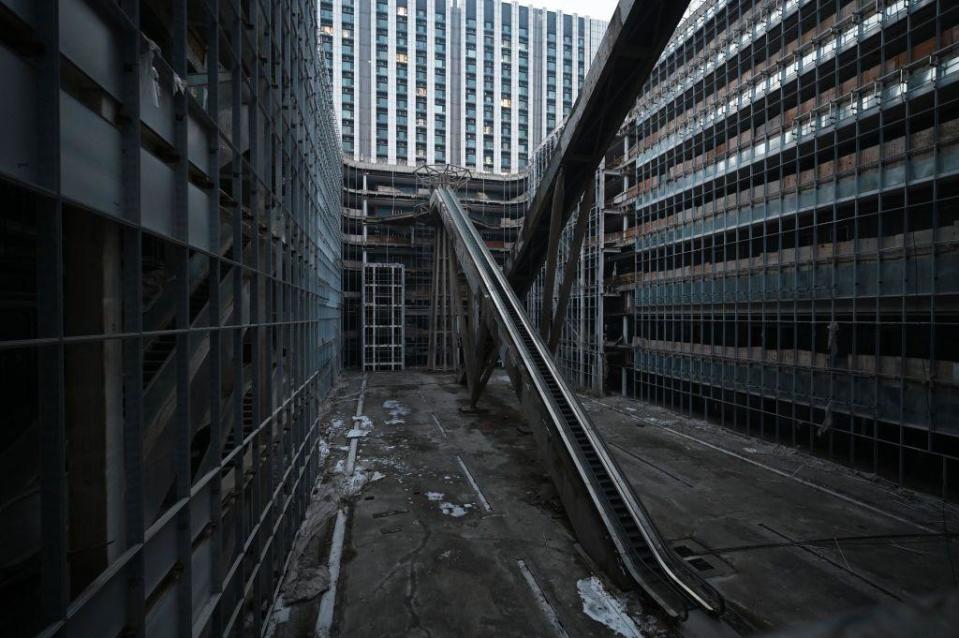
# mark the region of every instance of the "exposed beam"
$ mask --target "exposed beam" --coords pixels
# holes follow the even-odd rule
[[[562,209],[566,204],[564,198],[564,188],[563,171],[561,167],[552,194],[552,212],[549,233],[544,284],[542,296],[542,309],[540,317],[540,332],[544,339],[548,338],[548,333],[552,322],[553,302],[553,291],[555,286],[558,246],[563,226],[561,222],[563,216]]]
[[[478,381],[475,388],[471,393],[471,407],[475,408],[477,402],[483,390],[486,386],[496,366],[496,362],[498,358],[498,351],[494,340],[490,338],[484,351],[485,357]]]
[[[454,297],[454,306],[457,319],[455,329],[459,336],[459,340],[463,348],[463,368],[466,378],[467,385],[470,389],[474,384],[470,374],[474,366],[475,352],[470,319],[468,309],[465,313],[463,305],[455,264],[450,258],[448,265],[452,296]],[[444,236],[446,235],[445,229],[436,231]]]
[[[547,258],[552,216],[548,211],[553,200],[553,191],[562,171],[564,201],[577,201],[582,194],[640,92],[661,53],[680,20],[688,3],[665,0],[620,0],[588,72],[577,100],[560,136],[557,145],[524,219],[524,225],[513,250],[507,271],[509,282],[521,299],[525,295]],[[477,343],[480,360],[495,361],[495,344]],[[564,226],[573,208],[562,206],[558,210],[560,229]]]
[[[566,315],[566,310],[579,256],[588,226],[588,222],[592,212],[593,202],[595,195],[595,180],[590,180],[580,206],[580,210],[576,223],[564,268],[562,280],[554,314],[548,336],[547,346],[551,353],[555,354],[559,341]]]
[[[554,186],[562,168],[566,200],[575,201],[583,193],[594,172],[640,92],[658,58],[686,9],[687,2],[664,0],[621,0],[612,17],[576,102],[558,141],[557,146],[524,220],[524,230],[514,247],[508,279],[520,298],[526,293],[546,259],[548,251],[549,205]],[[561,227],[567,220],[572,210],[564,207],[561,211]]]

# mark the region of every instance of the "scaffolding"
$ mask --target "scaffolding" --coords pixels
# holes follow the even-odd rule
[[[404,268],[402,264],[388,264],[368,263],[363,266],[362,310],[363,320],[362,331],[363,337],[362,344],[363,370],[399,370],[404,368],[405,322]]]
[[[502,263],[515,240],[525,208],[525,175],[471,175],[459,168],[445,165],[413,167],[384,165],[345,160],[343,178],[343,208],[342,221],[343,261],[342,361],[345,367],[362,367],[362,276],[364,263],[401,264],[404,268],[404,366],[451,369],[458,355],[450,327],[453,317],[450,277],[436,279],[438,262],[444,262],[444,244],[439,232],[438,220],[426,209],[434,178],[443,175],[454,180],[457,191],[493,254]]]
[[[465,285],[461,285],[453,244],[442,225],[437,225],[434,235],[432,258],[432,272],[430,296],[431,311],[429,326],[429,341],[427,357],[427,368],[438,371],[459,371],[462,363],[461,348],[457,335],[462,314],[459,310],[463,303],[461,290],[465,290]],[[461,192],[473,175],[468,169],[446,164],[424,164],[415,169],[418,185],[431,191],[438,187],[450,188],[452,192]],[[420,210],[429,213],[429,207],[424,205]]]

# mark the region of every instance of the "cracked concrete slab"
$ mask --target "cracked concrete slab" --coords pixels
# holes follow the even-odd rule
[[[609,600],[622,601],[625,617],[609,623],[612,607],[583,603],[583,584],[600,575],[579,550],[553,487],[536,456],[535,445],[505,374],[495,374],[483,399],[484,412],[463,413],[467,392],[449,375],[408,371],[369,374],[364,412],[371,425],[358,444],[357,470],[378,479],[338,494],[351,508],[332,636],[612,636],[634,631],[643,636],[713,636],[717,627],[707,622],[671,623],[635,594],[609,590]],[[959,512],[935,499],[887,484],[819,458],[623,397],[583,400],[586,408],[668,541],[728,599],[727,626],[743,634],[782,629],[840,617],[852,609],[916,599],[956,585],[957,541],[942,532],[959,528]],[[330,429],[327,479],[332,484],[346,456],[346,427]],[[355,399],[361,375],[349,374],[340,394]]]
[[[596,576],[579,554],[552,485],[535,458],[535,447],[509,388],[500,386],[484,402],[486,413],[467,415],[458,410],[466,401],[466,392],[449,376],[407,371],[400,373],[378,373],[369,375],[365,412],[374,426],[360,444],[357,460],[384,474],[384,479],[368,487],[354,500],[345,556],[334,636],[451,636],[455,635],[548,636],[557,635],[516,561],[525,562],[566,633],[571,636],[615,636],[614,630],[585,615],[576,582]],[[648,635],[672,635],[670,628],[641,611],[636,595],[629,595],[636,624],[652,629]]]

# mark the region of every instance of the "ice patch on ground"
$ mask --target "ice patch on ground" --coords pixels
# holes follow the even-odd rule
[[[445,515],[451,516],[457,518],[465,516],[467,513],[466,507],[447,502],[442,502],[440,505],[441,512]]]
[[[352,416],[352,427],[351,432],[358,430],[367,432],[373,429],[373,424],[370,418],[364,415]]]
[[[393,425],[405,423],[404,417],[410,415],[410,410],[398,400],[385,400],[382,407],[389,413],[391,418],[385,422],[388,425]]]
[[[617,634],[629,638],[642,638],[643,635],[631,617],[627,614],[624,601],[608,593],[599,579],[595,577],[577,580],[577,587],[583,606],[583,612],[592,619],[603,624]]]
[[[444,495],[443,493],[434,492],[430,491],[425,493],[425,496],[431,501],[439,501],[443,499]]]
[[[440,503],[440,509],[442,514],[456,518],[464,517],[474,506],[472,503],[466,503],[461,505],[445,501]]]
[[[371,463],[384,466],[390,467],[401,472],[407,472],[410,468],[402,461],[394,458],[380,457],[374,457],[369,459]]]
[[[330,439],[334,438],[335,436],[345,428],[345,424],[343,418],[335,418],[330,424],[327,429],[327,434]]]
[[[370,418],[364,415],[360,415],[352,417],[352,427],[345,435],[347,439],[361,438],[366,436],[373,428],[373,424]]]
[[[337,480],[336,484],[337,490],[341,498],[347,498],[352,496],[359,492],[367,483],[369,479],[366,473],[360,470],[354,470],[353,476],[344,476]]]
[[[382,480],[386,475],[377,471],[370,472],[368,468],[358,465],[354,467],[354,471],[352,476],[345,476],[346,466],[344,459],[337,462],[333,472],[338,475],[335,479],[335,484],[338,495],[342,498],[348,498],[354,496],[368,484],[377,481]]]
[[[673,424],[673,422],[669,420],[661,419],[654,417],[646,417],[642,419],[651,425],[660,426],[669,426]]]

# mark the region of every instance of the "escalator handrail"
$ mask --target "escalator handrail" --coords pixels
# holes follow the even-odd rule
[[[721,599],[708,585],[694,578],[695,586],[689,585],[672,564],[671,555],[651,522],[648,514],[636,498],[631,487],[624,479],[601,438],[597,435],[575,396],[570,390],[532,325],[502,272],[496,264],[474,226],[470,223],[456,197],[449,189],[440,187],[434,195],[448,211],[449,217],[464,239],[469,239],[475,249],[470,251],[480,276],[490,293],[497,293],[491,277],[495,278],[505,299],[500,299],[500,294],[491,294],[491,300],[502,318],[517,348],[527,349],[502,303],[510,303],[536,348],[537,353],[553,378],[563,398],[571,409],[610,479],[658,564],[674,586],[706,610],[715,613],[721,612]],[[558,427],[558,431],[568,452],[572,458],[611,536],[633,577],[643,583],[643,577],[632,563],[629,550],[617,532],[617,528],[605,506],[606,501],[597,491],[589,472],[583,466],[575,445],[570,441],[566,428]],[[541,397],[548,397],[546,405],[555,423],[564,422],[539,371],[527,366]],[[688,571],[684,563],[680,569]]]

